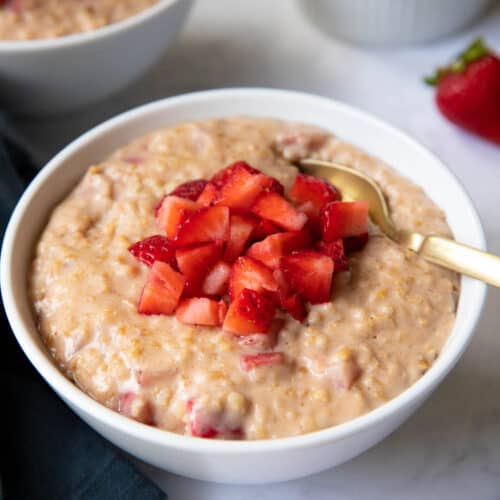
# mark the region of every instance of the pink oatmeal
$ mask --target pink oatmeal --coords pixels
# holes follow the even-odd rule
[[[251,367],[255,354],[268,349],[266,335],[252,335],[241,339],[216,327],[188,326],[171,316],[138,314],[137,304],[148,270],[127,251],[131,244],[158,232],[152,210],[164,195],[188,180],[210,177],[223,166],[242,159],[277,179],[289,189],[297,173],[289,160],[309,156],[338,161],[372,175],[385,191],[398,227],[446,235],[451,234],[442,211],[421,190],[376,159],[353,146],[314,127],[268,119],[239,117],[183,124],[149,134],[116,151],[109,159],[91,167],[77,187],[54,211],[37,245],[30,288],[41,334],[60,367],[82,389],[102,404],[144,423],[181,434],[190,434],[194,428],[201,429],[200,435],[256,440],[303,434],[342,423],[378,407],[408,388],[432,366],[453,327],[458,289],[457,275],[428,263],[384,237],[372,225],[368,245],[350,257],[351,270],[334,276],[333,302],[309,306],[304,325],[285,315],[274,351],[282,353],[280,362],[244,370],[239,363],[242,353]]]
[[[123,20],[140,12],[157,3],[158,0],[22,0],[0,0],[0,40],[20,40],[43,39],[60,37],[78,33],[92,31]]]

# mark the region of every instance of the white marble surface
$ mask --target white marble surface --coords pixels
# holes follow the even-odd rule
[[[333,97],[364,109],[409,132],[444,160],[462,181],[475,201],[483,221],[491,250],[500,254],[500,148],[463,133],[442,119],[433,105],[432,90],[421,84],[422,75],[463,48],[472,37],[483,33],[492,45],[500,49],[500,4],[496,5],[486,17],[464,32],[440,42],[416,48],[380,49],[356,48],[328,38],[311,25],[293,0],[198,0],[183,34],[157,67],[138,83],[107,102],[68,117],[37,121],[19,120],[18,125],[34,146],[41,161],[46,159],[85,129],[122,110],[157,98],[200,89],[233,86],[263,86],[296,89]],[[483,316],[472,344],[457,367],[417,414],[393,435],[364,455],[338,468],[304,479],[275,485],[239,487],[210,484],[186,479],[143,466],[174,500],[209,499],[328,499],[500,499],[500,330],[499,325],[500,291],[491,289]]]

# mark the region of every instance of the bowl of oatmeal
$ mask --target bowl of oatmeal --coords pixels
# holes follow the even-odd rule
[[[465,191],[438,159],[401,132],[348,106],[320,97],[280,90],[234,89],[189,94],[156,102],[125,113],[91,130],[63,150],[40,173],[22,197],[9,223],[2,250],[1,285],[7,315],[20,345],[38,371],[76,413],[114,444],[147,462],[176,473],[204,480],[233,483],[258,483],[292,479],[332,467],[358,455],[391,433],[423,403],[461,356],[471,338],[483,304],[486,285],[426,263],[383,237],[367,220],[363,205],[347,207],[335,188],[297,175],[293,162],[305,156],[335,160],[373,175],[386,193],[397,225],[450,236],[483,249],[484,237],[478,217]],[[328,217],[340,211],[351,221],[331,225]]]
[[[0,102],[3,109],[20,114],[53,114],[70,111],[99,100],[123,88],[144,73],[161,55],[180,30],[192,5],[192,0],[107,0],[103,1],[89,0],[74,2],[70,0],[3,0],[0,4],[0,74],[1,89]]]

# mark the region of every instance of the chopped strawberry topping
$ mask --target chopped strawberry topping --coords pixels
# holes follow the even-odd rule
[[[260,262],[248,257],[239,257],[233,266],[230,278],[229,287],[229,294],[232,299],[236,298],[242,290],[246,288],[260,292],[266,291],[275,293],[278,289],[278,285],[273,275],[273,271]]]
[[[159,261],[167,263],[171,265],[175,262],[175,249],[166,237],[159,235],[154,235],[137,242],[130,246],[128,249],[131,254],[146,265],[151,266],[155,261]]]
[[[244,335],[256,333],[266,333],[271,326],[275,312],[275,305],[274,301],[268,294],[245,288],[240,292],[230,304],[223,324],[223,329],[240,335]]]
[[[264,190],[270,186],[272,182],[272,178],[261,174],[250,174],[244,169],[237,169],[228,179],[221,189],[215,205],[228,207],[234,210],[243,211],[248,211],[255,201]]]
[[[213,175],[210,181],[216,188],[220,188],[224,186],[228,180],[235,172],[239,170],[243,170],[252,175],[261,173],[260,171],[252,167],[247,163],[243,161],[237,161]]]
[[[331,377],[334,388],[347,390],[351,388],[352,386],[361,375],[361,369],[355,358],[351,355],[347,356],[343,356],[338,353],[336,353],[328,369],[328,373]]]
[[[307,217],[304,213],[300,212],[284,198],[278,194],[273,192],[261,194],[255,203],[252,208],[253,213],[276,224],[281,227],[289,231],[297,231],[301,229],[307,221]]]
[[[156,214],[156,220],[158,225],[166,234],[169,238],[173,238],[176,235],[181,223],[191,214],[197,211],[201,205],[190,200],[176,196],[166,196],[157,207]]]
[[[321,227],[323,240],[329,242],[341,238],[357,236],[368,232],[368,202],[364,201],[357,201],[355,202],[329,202],[323,209],[321,213]]]
[[[129,251],[142,262],[151,267],[139,303],[138,312],[145,314],[176,314],[178,321],[192,325],[220,326],[238,336],[240,345],[254,351],[268,351],[276,346],[278,333],[285,320],[283,313],[274,318],[277,306],[298,321],[303,322],[307,315],[307,302],[317,304],[330,301],[333,273],[348,269],[348,253],[362,249],[367,240],[368,203],[364,202],[341,202],[339,191],[325,181],[301,174],[296,177],[288,200],[284,195],[284,187],[278,180],[262,173],[244,162],[236,162],[217,173],[209,180],[196,180],[182,184],[161,200],[155,210],[156,221],[166,235],[154,235],[130,246]],[[282,354],[266,352],[260,357],[242,360],[243,369],[274,363]],[[220,435],[222,427],[202,424],[200,429],[192,431],[193,435],[210,436]]]
[[[176,308],[185,285],[186,279],[183,275],[175,271],[172,267],[165,263],[160,261],[155,261],[152,266],[147,277],[146,282],[139,301],[138,312],[145,314],[170,314],[174,312]]]
[[[201,282],[208,271],[221,257],[221,245],[215,242],[211,242],[192,247],[182,248],[178,248],[175,253],[177,264],[180,271],[190,280],[197,280]]]
[[[202,297],[194,298],[183,299],[178,306],[176,312],[176,316],[177,320],[183,323],[189,324],[211,326],[218,326],[222,324],[226,313],[227,307],[223,301],[217,301]]]
[[[252,240],[257,241],[261,240],[270,235],[282,231],[282,229],[270,221],[265,219],[260,219],[257,225],[252,234]]]
[[[280,304],[281,308],[288,312],[294,319],[300,322],[303,322],[307,315],[307,311],[303,300],[300,295],[296,294],[285,296],[280,299]]]
[[[243,371],[247,371],[263,366],[271,366],[281,364],[285,362],[284,354],[280,352],[271,352],[267,353],[260,353],[253,355],[244,355],[240,356],[240,365]]]
[[[258,222],[257,222],[256,218],[249,216],[231,215],[230,222],[230,237],[225,249],[224,258],[226,261],[231,263],[235,261],[244,251],[252,233],[256,227]]]
[[[291,188],[289,195],[290,199],[299,205],[308,204],[303,211],[309,215],[319,215],[321,210],[328,202],[340,200],[340,195],[336,188],[329,183],[319,178],[303,174],[298,174]]]
[[[242,430],[239,424],[242,416],[232,417],[227,410],[216,409],[202,404],[197,399],[189,399],[186,404],[189,417],[189,429],[192,436],[202,438],[226,437],[227,438],[238,438],[242,436]]]
[[[153,410],[151,404],[143,397],[133,392],[129,391],[124,393],[120,394],[118,401],[118,411],[127,417],[132,418],[142,423],[149,425],[153,424]]]
[[[205,206],[209,206],[213,205],[217,197],[218,191],[215,185],[210,182],[205,185],[205,187],[199,196],[197,202],[201,205]]]
[[[244,348],[253,351],[267,351],[273,349],[276,345],[278,336],[272,324],[270,330],[266,333],[259,333],[244,335],[238,338],[238,343]],[[280,325],[280,329],[283,323],[281,320]],[[276,317],[273,322],[277,321]]]
[[[222,295],[226,293],[231,272],[231,266],[227,263],[223,261],[218,261],[212,268],[205,277],[202,288],[202,293],[209,296],[218,295]]]
[[[176,246],[186,246],[194,244],[207,242],[228,241],[230,234],[230,216],[228,207],[218,206],[220,207],[204,207],[191,214],[181,222],[174,239]]]
[[[345,253],[344,247],[344,243],[342,239],[339,239],[334,241],[329,242],[325,242],[321,241],[317,243],[317,247],[320,252],[330,257],[334,262],[334,271],[339,272],[344,271],[349,269],[349,265],[347,257]]]
[[[199,179],[184,183],[180,185],[168,194],[195,201],[196,201],[204,189],[207,184],[206,180]]]
[[[329,301],[334,267],[333,260],[327,256],[318,252],[308,251],[298,251],[289,256],[282,257],[280,267],[291,289],[313,304],[317,304]]]
[[[253,244],[247,251],[247,255],[263,263],[267,266],[273,269],[279,268],[280,260],[282,256],[287,255],[296,250],[307,248],[311,242],[311,237],[307,231],[292,231],[273,234],[261,241]]]

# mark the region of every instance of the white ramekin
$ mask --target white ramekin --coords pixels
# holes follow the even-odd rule
[[[2,297],[11,326],[23,350],[39,372],[67,404],[91,426],[116,445],[147,462],[176,473],[203,480],[233,483],[259,483],[291,479],[317,472],[339,464],[363,452],[392,432],[419,407],[457,362],[471,339],[484,302],[486,287],[483,283],[463,277],[455,327],[443,351],[431,369],[405,392],[372,412],[335,427],[300,436],[282,439],[245,442],[202,439],[175,434],[144,425],[123,416],[98,403],[81,391],[61,373],[45,348],[37,331],[27,291],[27,281],[34,245],[53,207],[72,189],[89,165],[101,160],[121,145],[149,131],[181,122],[219,116],[242,115],[268,116],[316,124],[358,145],[389,163],[398,171],[420,185],[445,211],[456,239],[479,248],[485,248],[484,235],[472,202],[456,179],[438,159],[405,134],[364,113],[329,99],[289,91],[258,89],[233,89],[202,92],[166,99],[129,111],[89,131],[64,149],[44,167],[23,195],[11,218],[4,239],[0,267]]]
[[[185,20],[194,0],[160,0],[157,4],[125,20],[94,31],[52,39],[21,41],[0,41],[0,108],[19,114],[54,114],[73,110],[103,98],[126,86],[146,71],[161,55],[169,43],[179,31]]]
[[[491,4],[493,0],[300,0],[303,9],[313,21],[328,33],[354,43],[371,44],[404,44],[430,41],[449,34],[465,26],[474,20]]]

